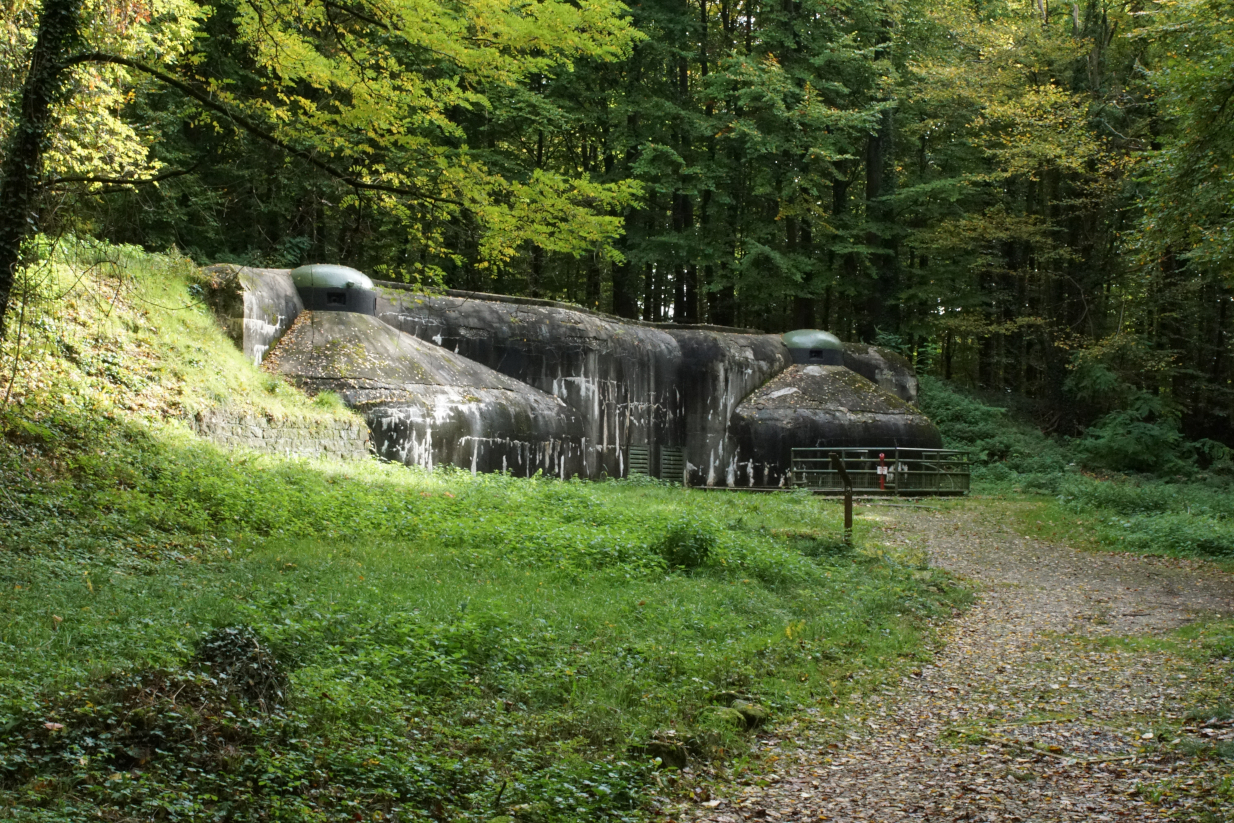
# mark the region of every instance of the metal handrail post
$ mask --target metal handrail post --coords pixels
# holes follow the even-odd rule
[[[853,501],[852,482],[841,459],[836,452],[830,452],[831,464],[838,474],[844,486],[844,542],[846,546],[852,546],[852,505]]]

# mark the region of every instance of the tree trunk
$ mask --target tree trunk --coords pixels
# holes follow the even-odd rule
[[[42,162],[52,118],[52,107],[61,93],[68,73],[63,64],[70,51],[80,43],[80,17],[82,0],[45,0],[40,14],[37,37],[22,91],[18,117],[0,163],[0,334],[1,338],[24,241],[39,228],[38,193]]]
[[[585,293],[585,305],[592,309],[598,309],[601,295],[601,284],[602,272],[598,253],[593,252],[588,259],[586,270]]]
[[[532,244],[531,249],[530,269],[528,281],[528,295],[533,298],[540,298],[543,284],[544,250],[539,244]]]
[[[877,330],[898,331],[898,295],[899,289],[895,250],[884,233],[890,230],[891,216],[889,207],[878,199],[893,192],[894,186],[894,159],[892,154],[894,138],[894,115],[891,109],[885,109],[882,114],[878,131],[868,137],[866,148],[866,205],[868,222],[874,224],[867,233],[866,244],[876,251],[870,256],[876,280],[866,298],[859,334],[867,342],[873,342]]]

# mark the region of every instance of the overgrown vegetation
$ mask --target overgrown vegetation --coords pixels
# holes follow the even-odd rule
[[[651,787],[657,757],[726,761],[745,752],[745,732],[724,713],[734,691],[776,714],[841,702],[853,687],[919,655],[929,619],[949,613],[964,597],[938,574],[858,554],[806,557],[772,532],[788,526],[836,531],[835,509],[808,496],[714,497],[653,484],[592,484],[417,472],[394,466],[329,467],[222,455],[206,444],[167,443],[144,433],[75,430],[61,420],[43,424],[57,438],[5,449],[7,495],[0,506],[6,536],[0,640],[3,657],[0,772],[9,804],[75,818],[94,812],[186,819],[306,819],[314,814],[482,819],[512,810],[525,820],[636,819]]]
[[[90,0],[7,0],[0,30],[0,186],[0,318],[9,304],[7,278],[28,234],[66,230],[155,249],[181,248],[197,261],[294,266],[311,262],[343,262],[382,278],[566,300],[641,320],[715,323],[767,329],[827,328],[849,341],[889,342],[942,378],[994,393],[1013,392],[1047,406],[1053,427],[1072,437],[1095,425],[1088,448],[1125,470],[1144,471],[1185,438],[1234,442],[1234,295],[1230,275],[1234,249],[1234,6],[1227,0],[1027,2],[1023,0],[746,0],[538,1],[443,0],[154,0],[119,4]],[[45,32],[43,58],[31,59],[38,31]]]
[[[43,238],[32,248],[30,265],[20,271],[15,292],[20,301],[0,346],[0,405],[25,412],[11,414],[8,425],[23,428],[38,427],[44,415],[64,415],[90,418],[149,420],[187,419],[198,412],[223,405],[242,413],[276,418],[329,419],[352,415],[330,392],[311,400],[275,377],[252,367],[237,346],[221,332],[218,321],[201,299],[196,266],[181,255],[149,254],[134,246],[120,246],[72,236],[57,239]]]
[[[1153,460],[1160,472],[1123,473],[1130,451],[1146,447],[1134,433],[1147,424],[1132,421],[1133,432],[1117,431],[1114,423],[1081,439],[1052,438],[1007,407],[992,405],[934,378],[922,378],[922,408],[940,426],[949,447],[968,449],[975,463],[974,478],[978,490],[985,493],[1049,495],[1047,499],[1019,513],[1018,519],[1024,530],[1047,537],[1146,553],[1234,559],[1234,467],[1228,450],[1211,443],[1185,443],[1178,437]]]
[[[193,437],[179,417],[215,399],[283,416],[349,413],[269,381],[238,355],[194,298],[174,260],[133,255],[126,273],[60,259],[40,287],[63,299],[29,303],[14,399],[0,412],[0,791],[5,813],[23,819],[348,820],[638,820],[689,779],[679,768],[740,770],[748,760],[753,729],[806,707],[838,711],[852,690],[869,690],[927,651],[931,622],[964,605],[968,594],[915,557],[848,550],[838,543],[839,509],[808,495],[711,495],[646,481],[600,484],[420,471],[374,461],[328,464],[222,451]],[[15,352],[15,323],[3,352],[6,364]],[[106,369],[92,358],[115,351]],[[859,520],[857,542],[871,539]]]

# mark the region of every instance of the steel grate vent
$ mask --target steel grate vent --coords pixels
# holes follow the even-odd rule
[[[659,477],[664,480],[675,483],[684,483],[684,456],[681,448],[671,447],[660,447],[660,467]]]
[[[629,446],[627,459],[628,463],[628,476],[649,476],[650,472],[650,451],[649,446]]]

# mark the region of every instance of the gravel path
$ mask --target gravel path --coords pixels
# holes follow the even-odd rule
[[[1154,644],[1118,642],[1115,638],[1156,634],[1203,615],[1234,613],[1234,578],[1200,562],[1077,551],[1013,534],[971,507],[940,512],[873,507],[864,516],[883,519],[883,542],[927,547],[933,564],[977,581],[982,589],[977,606],[948,629],[946,646],[933,663],[905,678],[899,689],[865,697],[841,728],[843,744],[821,743],[820,724],[803,722],[777,731],[781,738],[764,741],[779,770],[759,785],[731,786],[685,812],[679,819],[725,823],[751,819],[798,821],[1162,821],[1163,807],[1146,801],[1136,786],[1171,777],[1173,758],[1159,746],[1152,722],[1181,718],[1183,699],[1196,676],[1191,663]]]

